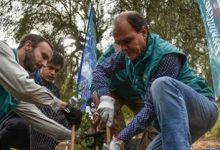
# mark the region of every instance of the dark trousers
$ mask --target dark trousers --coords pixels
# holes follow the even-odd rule
[[[29,131],[29,127],[27,123],[21,118],[16,114],[13,112],[11,112],[10,116],[1,122],[0,127],[0,150],[10,150],[10,146],[11,148],[15,148],[21,150],[29,150],[30,148]]]

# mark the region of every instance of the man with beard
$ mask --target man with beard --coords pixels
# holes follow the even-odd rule
[[[73,112],[74,109],[68,104],[55,97],[49,90],[36,84],[33,79],[30,79],[28,72],[32,72],[42,67],[47,65],[47,62],[51,60],[53,53],[53,46],[44,38],[38,35],[34,34],[29,34],[24,37],[21,41],[17,51],[9,48],[8,45],[3,42],[0,42],[0,56],[1,60],[0,73],[0,121],[1,125],[0,136],[0,149],[8,150],[7,139],[12,137],[4,137],[4,134],[11,129],[4,128],[6,120],[11,117],[11,112],[13,111],[25,120],[29,124],[33,127],[40,132],[48,135],[53,138],[57,140],[63,140],[70,139],[71,135],[71,131],[63,126],[45,116],[34,104],[41,104],[49,106],[55,111],[62,110],[69,110],[67,111],[63,111],[67,120],[71,123],[73,122],[72,116],[76,115]],[[18,139],[16,134],[14,138]]]

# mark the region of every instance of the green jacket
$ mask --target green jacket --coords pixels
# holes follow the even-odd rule
[[[117,94],[118,95],[125,100],[133,100],[140,99],[140,95],[132,88],[131,82],[127,74],[125,69],[116,74],[111,78],[109,82],[110,82],[110,91]],[[103,63],[105,59],[109,57],[109,56],[115,52],[115,50],[114,45],[110,45],[104,54],[99,58],[98,63],[99,64]]]
[[[17,101],[13,98],[15,97],[11,96],[0,84],[0,122],[2,118],[9,112],[14,108],[16,107],[17,103]],[[17,58],[17,51],[16,49],[12,49],[15,55],[16,61],[18,61]]]
[[[144,51],[143,57],[137,62],[134,65],[131,60],[126,57],[126,70],[129,77],[130,78],[134,89],[140,93],[142,97],[145,95],[146,89],[147,86],[152,77],[155,72],[160,61],[164,55],[172,53],[179,55],[182,59],[183,65],[180,71],[178,78],[178,80],[193,88],[195,90],[205,96],[209,97],[213,97],[213,94],[211,90],[208,86],[208,85],[207,81],[197,76],[193,71],[186,60],[186,56],[176,47],[168,42],[162,39],[157,35],[152,33],[150,33],[148,37],[148,40],[147,47]]]

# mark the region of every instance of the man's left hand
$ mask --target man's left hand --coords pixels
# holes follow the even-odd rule
[[[109,150],[124,150],[124,146],[125,144],[122,140],[118,139],[115,137],[114,136],[110,144]]]

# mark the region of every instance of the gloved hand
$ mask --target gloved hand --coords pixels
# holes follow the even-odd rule
[[[113,137],[113,138],[110,144],[109,149],[110,150],[124,150],[125,143],[121,140],[116,138],[117,137]]]
[[[82,112],[79,110],[75,109],[77,108],[74,108],[69,102],[64,109],[64,111],[63,111],[67,120],[71,126],[74,125],[76,125],[76,130],[77,130],[81,122],[82,118]]]
[[[97,111],[100,115],[103,121],[107,123],[105,124],[109,127],[111,127],[113,123],[114,113],[114,107],[115,99],[109,96],[101,96],[100,99],[100,103],[98,107]]]

